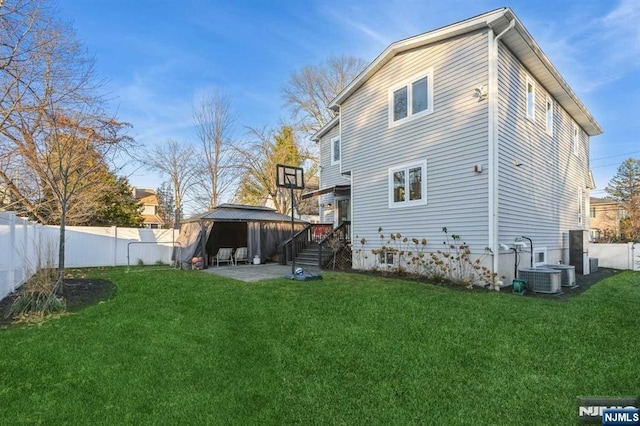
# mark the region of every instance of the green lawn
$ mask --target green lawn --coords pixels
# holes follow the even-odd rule
[[[622,273],[600,283],[568,302],[526,298],[495,292],[465,292],[404,281],[353,274],[325,273],[323,281],[300,283],[281,279],[260,283],[245,283],[192,271],[157,271],[125,274],[122,269],[88,271],[91,276],[110,279],[117,285],[117,295],[110,301],[38,326],[12,327],[0,332],[0,423],[87,424],[413,424],[577,424],[577,396],[640,396],[640,273]]]

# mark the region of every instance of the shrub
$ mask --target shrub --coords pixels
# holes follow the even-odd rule
[[[433,282],[447,282],[458,285],[470,286],[475,282],[493,285],[497,275],[481,264],[484,256],[475,260],[471,260],[471,250],[465,242],[461,242],[460,236],[455,234],[449,235],[447,227],[443,227],[442,231],[445,235],[445,240],[442,248],[434,251],[428,249],[428,242],[426,238],[407,237],[399,233],[383,234],[382,228],[377,228],[382,245],[378,248],[370,250],[372,254],[385,260],[382,264],[377,262],[372,268],[384,274],[391,274],[405,276],[423,276]],[[362,238],[359,248],[354,251],[358,265],[362,267],[366,241]],[[491,249],[485,248],[485,256],[491,254]]]
[[[39,321],[52,314],[64,312],[66,308],[66,304],[63,298],[56,296],[56,269],[49,267],[45,267],[37,270],[36,274],[26,283],[15,300],[10,308],[9,313],[12,317],[28,322]]]

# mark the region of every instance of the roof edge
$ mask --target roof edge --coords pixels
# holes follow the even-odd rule
[[[329,103],[328,107],[336,111],[340,104],[356,90],[394,56],[401,52],[463,34],[488,26],[488,22],[493,21],[504,14],[508,8],[501,8],[451,24],[417,35],[391,43],[382,53]]]
[[[483,28],[488,28],[495,31],[503,29],[508,21],[515,20],[515,28],[511,31],[516,31],[518,35],[526,44],[532,53],[556,82],[556,93],[563,92],[568,98],[566,102],[574,105],[580,113],[571,117],[586,131],[589,136],[595,136],[603,133],[603,129],[564,79],[539,46],[513,11],[506,6],[474,17],[392,43],[364,70],[327,105],[334,111],[339,111],[340,104],[343,102],[357,90],[374,74],[396,55],[405,51],[471,32]],[[534,75],[538,80],[539,76]],[[505,42],[504,38],[501,42]]]
[[[339,123],[340,119],[339,115],[337,115],[334,117],[318,130],[311,138],[312,141],[317,142],[327,133],[334,127]]]

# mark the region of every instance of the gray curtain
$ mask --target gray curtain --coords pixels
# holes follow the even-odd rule
[[[190,264],[192,257],[203,256],[203,252],[202,248],[203,244],[203,238],[206,243],[214,222],[207,222],[203,223],[195,222],[182,223],[180,227],[180,233],[177,242],[179,243],[180,253],[179,259],[181,264]]]

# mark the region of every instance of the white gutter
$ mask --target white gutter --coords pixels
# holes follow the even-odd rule
[[[488,225],[489,235],[489,247],[493,254],[493,261],[492,270],[495,274],[499,274],[499,252],[498,211],[498,180],[499,157],[498,128],[498,104],[499,100],[498,93],[498,46],[500,38],[515,26],[515,19],[512,19],[506,29],[494,37],[492,28],[488,33],[488,72],[489,76],[488,81],[488,91],[489,95],[488,112],[488,140],[489,144],[488,148],[489,166],[489,202],[488,211],[489,221]],[[494,284],[497,284],[499,277],[494,280]]]

